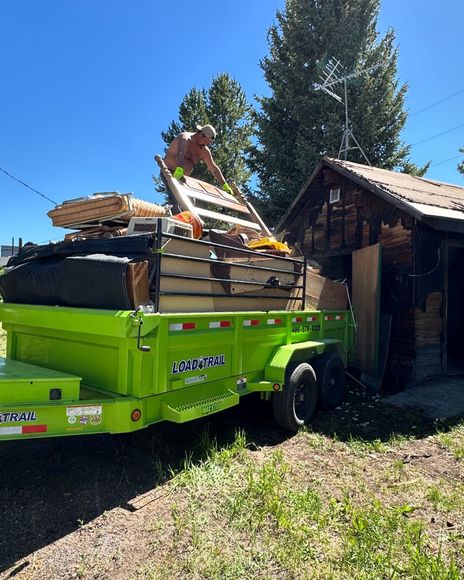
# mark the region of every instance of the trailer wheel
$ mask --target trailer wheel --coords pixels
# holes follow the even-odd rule
[[[345,370],[343,362],[339,355],[334,352],[327,352],[315,358],[312,362],[317,377],[319,406],[325,410],[333,409],[339,405],[343,398],[345,389]]]
[[[282,428],[294,432],[304,425],[309,423],[314,413],[316,407],[318,394],[316,377],[313,369],[307,362],[295,365],[290,365],[287,369],[284,390],[273,394],[273,410],[276,421]]]

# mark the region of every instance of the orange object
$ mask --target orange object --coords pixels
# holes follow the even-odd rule
[[[186,223],[191,224],[193,228],[193,238],[197,239],[201,238],[203,232],[203,228],[201,220],[196,215],[189,211],[185,211],[171,217],[177,220]]]

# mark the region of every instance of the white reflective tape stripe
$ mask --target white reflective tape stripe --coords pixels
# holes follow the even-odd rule
[[[22,434],[22,427],[20,426],[15,426],[13,427],[0,427],[0,435],[7,435]]]
[[[310,322],[315,321],[317,320],[317,316],[309,316],[308,318],[307,316],[307,321]]]
[[[209,328],[220,328],[221,326],[221,325],[220,321],[214,321],[209,323]]]
[[[292,318],[292,322],[302,322],[303,318],[302,320],[302,317],[295,317],[297,318]]]
[[[182,323],[174,323],[169,325],[169,330],[172,331],[176,331],[184,329]]]
[[[337,320],[343,320],[344,316],[343,318],[343,315],[338,315],[334,318]]]
[[[255,326],[259,325],[259,320],[244,320],[243,323],[244,326]]]

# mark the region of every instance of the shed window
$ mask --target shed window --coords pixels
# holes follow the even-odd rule
[[[337,202],[340,201],[340,188],[331,188],[329,194],[329,203],[332,204]]]

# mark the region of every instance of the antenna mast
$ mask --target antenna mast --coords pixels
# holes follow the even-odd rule
[[[369,166],[371,164],[364,151],[355,136],[351,128],[349,120],[347,88],[347,81],[351,79],[370,72],[381,66],[380,63],[371,67],[342,76],[341,73],[343,68],[339,60],[333,58],[325,65],[323,74],[320,77],[322,81],[314,86],[315,90],[321,90],[333,98],[340,103],[344,105],[345,111],[345,122],[343,128],[343,134],[338,156],[339,159],[343,152],[345,161],[347,160],[349,149],[359,149]],[[344,100],[332,90],[332,87],[343,82],[344,94]],[[350,147],[350,138],[354,141],[356,147]]]

